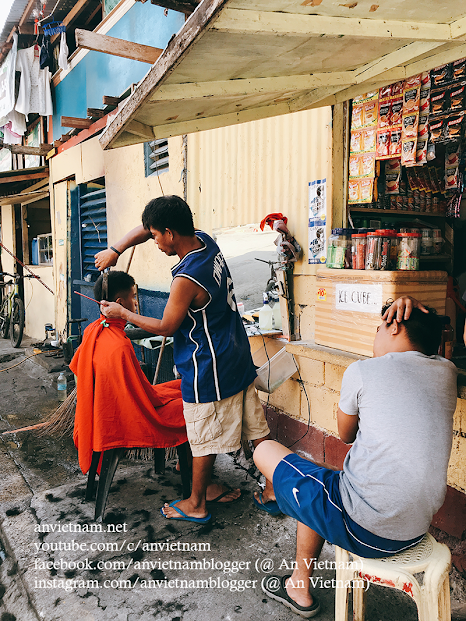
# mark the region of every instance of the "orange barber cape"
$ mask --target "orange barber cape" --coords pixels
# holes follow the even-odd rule
[[[77,388],[77,401],[74,431],[74,442],[78,450],[79,465],[84,475],[90,469],[93,451],[100,452],[114,448],[144,448],[155,447],[160,448],[177,446],[187,441],[180,386],[182,381],[177,380],[154,386],[150,384],[140,367],[131,343],[124,332],[125,321],[121,319],[106,319],[102,317],[86,328],[82,342],[68,367],[78,377]]]

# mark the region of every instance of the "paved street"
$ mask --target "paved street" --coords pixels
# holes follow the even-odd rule
[[[40,438],[33,432],[2,436],[0,447],[0,470],[2,477],[0,496],[0,513],[2,545],[0,571],[0,612],[2,621],[72,620],[89,621],[140,621],[255,620],[290,621],[299,617],[262,593],[259,583],[273,565],[277,573],[287,573],[294,556],[295,523],[289,517],[273,518],[256,510],[252,503],[252,492],[257,485],[252,465],[230,456],[221,456],[216,466],[216,478],[243,489],[243,497],[232,506],[218,505],[212,507],[213,522],[207,526],[165,520],[158,511],[164,501],[180,497],[181,481],[171,461],[164,475],[154,475],[150,462],[123,462],[117,470],[109,497],[106,519],[101,532],[85,532],[96,526],[93,520],[93,503],[83,501],[86,479],[78,470],[75,450],[71,439]],[[54,382],[57,373],[50,373],[32,359],[11,370],[0,373],[1,409],[0,431],[36,423],[57,406]],[[371,586],[368,595],[367,621],[416,621],[416,608],[408,597],[389,589]],[[322,602],[322,611],[317,618],[327,621],[334,619],[334,589],[324,587],[336,574],[328,565],[334,558],[333,547],[326,545],[322,557],[324,568],[315,572],[316,586],[314,590]],[[9,367],[23,359],[24,349],[13,350],[7,341],[0,341],[0,370]],[[196,570],[189,564],[194,561],[202,563]],[[185,584],[181,580],[209,582]],[[79,532],[68,532],[71,524]]]

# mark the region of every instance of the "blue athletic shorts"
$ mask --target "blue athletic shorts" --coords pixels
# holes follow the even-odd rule
[[[421,541],[424,535],[408,541],[398,541],[383,538],[373,534],[360,526],[350,518],[344,509],[339,489],[339,473],[319,466],[295,454],[291,453],[278,464],[273,475],[273,485],[277,501],[281,511],[308,526],[329,542],[365,558],[378,558],[392,555],[415,545]]]

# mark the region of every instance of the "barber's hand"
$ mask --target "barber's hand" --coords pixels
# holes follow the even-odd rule
[[[409,296],[402,296],[396,300],[384,314],[382,319],[387,321],[387,323],[391,323],[394,318],[399,322],[410,319],[409,318],[414,307],[427,314],[429,311],[425,308],[421,302]]]
[[[101,271],[102,271],[108,267],[116,266],[118,258],[118,254],[114,252],[114,251],[110,249],[106,249],[99,252],[95,255],[95,267]]]
[[[118,303],[114,302],[101,301],[100,309],[102,314],[107,318],[121,318],[125,319],[126,309]]]

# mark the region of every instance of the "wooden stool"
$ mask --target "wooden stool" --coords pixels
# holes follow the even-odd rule
[[[115,448],[103,452],[101,470],[98,483],[94,518],[96,522],[101,522],[104,516],[108,495],[116,469],[120,460],[128,449],[126,448]],[[180,465],[180,471],[182,483],[182,489],[183,499],[188,498],[191,492],[191,474],[188,462],[188,441],[176,447]],[[101,452],[93,452],[91,465],[88,473],[88,477],[86,489],[85,500],[92,500],[94,495],[94,485],[101,454]],[[165,448],[154,448],[154,468],[156,474],[163,474],[165,470]]]
[[[336,572],[335,621],[348,621],[348,594],[352,583],[353,590],[353,621],[365,621],[365,595],[368,582],[401,590],[409,595],[417,604],[419,621],[451,621],[450,602],[449,575],[451,559],[450,551],[446,545],[438,543],[430,534],[426,534],[420,543],[409,549],[386,558],[368,559],[356,555],[336,546]],[[422,584],[417,580],[413,574],[423,573]]]

